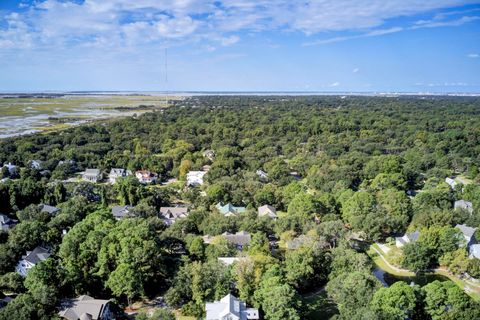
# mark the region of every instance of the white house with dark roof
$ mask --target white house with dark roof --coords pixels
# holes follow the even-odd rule
[[[412,243],[418,240],[420,233],[419,231],[414,231],[416,232],[409,233],[405,233],[404,236],[400,237],[395,237],[395,241],[396,247],[400,248],[404,246],[404,245],[408,243]]]
[[[167,225],[171,225],[172,224],[178,219],[185,218],[188,216],[189,212],[188,207],[161,207],[160,210],[160,218],[164,220]]]
[[[110,320],[114,319],[114,315],[111,309],[111,301],[109,300],[95,299],[87,295],[83,295],[75,299],[67,299],[62,301],[60,309],[61,310],[58,314],[61,318],[69,320]]]
[[[264,205],[258,208],[258,215],[259,217],[263,217],[265,216],[270,218],[275,219],[277,218],[276,209],[272,206],[268,205]]]
[[[216,301],[212,303],[206,303],[206,320],[255,320],[260,319],[258,309],[250,308],[246,308],[246,303],[238,299],[234,295],[228,294],[219,301]]]
[[[115,184],[118,178],[123,178],[128,176],[132,174],[133,173],[129,170],[126,170],[122,168],[112,168],[108,176],[109,182],[111,184]]]
[[[99,169],[87,169],[83,172],[82,177],[82,179],[89,182],[96,183],[102,179],[101,173]]]
[[[22,256],[22,258],[17,265],[16,270],[19,274],[25,277],[30,269],[34,267],[37,264],[45,260],[51,255],[49,251],[46,249],[42,247],[37,247],[32,251],[27,251],[26,255]]]
[[[40,203],[39,208],[41,212],[45,212],[51,215],[54,215],[61,211],[60,210],[60,209],[53,206],[52,206],[45,204],[41,204]]]
[[[476,242],[475,233],[477,229],[478,228],[473,228],[468,226],[464,224],[458,224],[454,227],[461,231],[465,240],[466,246],[468,248],[473,244],[477,243]]]
[[[117,220],[121,220],[125,218],[129,218],[134,216],[132,212],[131,214],[131,210],[134,208],[130,206],[115,206],[113,207],[112,208],[112,213],[113,217]]]
[[[461,200],[455,201],[454,205],[454,209],[457,210],[464,210],[470,213],[473,213],[473,205],[471,202],[463,200]]]

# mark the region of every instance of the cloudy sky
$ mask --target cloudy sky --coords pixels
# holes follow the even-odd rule
[[[480,92],[480,1],[444,0],[247,0],[198,1],[194,0],[48,0],[24,1],[0,0],[0,91],[72,90],[215,91],[381,91]],[[165,50],[168,57],[168,81],[165,76]]]

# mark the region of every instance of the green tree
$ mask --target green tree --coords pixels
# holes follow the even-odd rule
[[[398,281],[388,288],[380,288],[374,295],[370,303],[370,308],[378,315],[380,319],[391,320],[399,320],[410,319],[413,317],[417,303],[417,299],[415,291],[417,289],[402,281]]]
[[[403,252],[404,258],[402,262],[402,266],[406,268],[415,272],[420,272],[425,270],[431,266],[432,262],[432,256],[431,252],[426,245],[421,242],[417,241],[418,242],[410,243],[406,244],[403,248]]]
[[[359,271],[355,271],[350,273],[343,273],[329,281],[326,288],[328,295],[336,303],[341,316],[346,319],[355,317],[362,308],[368,306],[376,290],[378,290],[381,286],[380,282],[372,274]]]
[[[110,290],[111,288],[113,294],[118,297],[125,296],[128,301],[129,307],[133,298],[138,297],[144,294],[143,284],[139,272],[130,265],[126,263],[120,263],[117,267],[110,275],[107,280],[106,285]]]
[[[301,304],[296,292],[290,285],[286,284],[280,270],[279,266],[272,266],[263,276],[260,284],[254,295],[257,305],[261,307],[265,315],[265,319],[276,320],[281,320],[286,319],[297,320],[301,319],[299,311]]]
[[[463,311],[468,308],[470,303],[469,298],[455,283],[448,281],[441,282],[437,280],[428,284],[422,288],[425,296],[424,300],[425,306],[425,311],[433,320],[444,319],[450,315],[448,314],[454,314]]]

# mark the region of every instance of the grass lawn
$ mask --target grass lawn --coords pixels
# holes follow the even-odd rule
[[[480,288],[476,287],[470,286],[465,281],[450,273],[440,269],[437,269],[433,272],[427,273],[427,276],[432,277],[433,280],[436,274],[437,275],[445,277],[457,284],[461,288],[473,299],[476,301],[480,301]],[[372,260],[377,268],[381,269],[387,273],[398,277],[415,278],[416,276],[415,272],[405,271],[400,271],[392,268],[384,262],[378,254],[378,253],[373,250],[373,248],[369,248],[367,252],[368,255]],[[373,244],[377,250],[381,249],[375,244]],[[466,287],[470,290],[465,290]]]
[[[339,313],[334,302],[329,299],[325,290],[323,290],[316,294],[303,298],[303,304],[308,310],[305,319],[310,320],[325,320],[329,319],[334,315]]]

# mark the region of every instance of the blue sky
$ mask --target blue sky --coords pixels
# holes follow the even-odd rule
[[[167,0],[50,0],[20,1],[0,0],[0,91],[81,90],[202,91],[369,91],[446,92],[480,92],[480,1],[442,0],[298,0],[227,0],[223,1]],[[168,53],[168,82],[165,81],[165,47]]]

